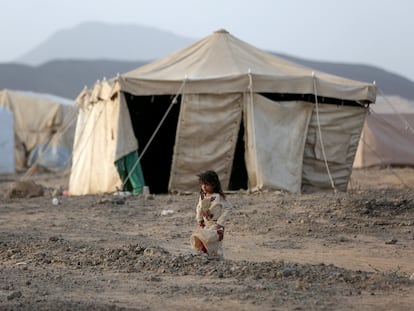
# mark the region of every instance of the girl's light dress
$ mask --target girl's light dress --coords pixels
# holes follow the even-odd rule
[[[204,221],[205,226],[194,231],[190,238],[190,242],[193,249],[197,251],[206,250],[209,257],[222,259],[224,256],[222,244],[223,244],[223,239],[222,241],[224,227],[230,216],[232,209],[232,204],[224,198],[219,193],[215,193],[203,199],[200,198],[196,210],[196,219],[198,223]]]

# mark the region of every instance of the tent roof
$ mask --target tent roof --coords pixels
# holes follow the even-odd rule
[[[1,91],[0,89],[0,94],[8,94],[8,96],[12,96],[15,98],[19,97],[27,99],[36,99],[44,101],[58,104],[69,105],[75,105],[75,101],[71,100],[72,99],[62,97],[47,93],[42,93],[29,91],[17,90],[6,89],[2,89]]]
[[[376,88],[373,84],[347,79],[317,71],[291,62],[268,53],[257,48],[233,36],[225,30],[219,30],[183,49],[172,54],[119,76],[117,80],[119,90],[138,95],[156,95],[182,93],[214,93],[247,92],[251,89],[256,92],[299,94],[316,94],[321,96],[354,101],[375,102]]]

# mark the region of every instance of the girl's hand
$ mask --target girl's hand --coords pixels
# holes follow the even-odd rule
[[[201,208],[203,211],[208,210],[211,204],[211,200],[210,198],[206,198],[202,200],[201,203]]]

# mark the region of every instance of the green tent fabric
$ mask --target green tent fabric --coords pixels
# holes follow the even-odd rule
[[[124,184],[123,189],[125,191],[129,191],[134,195],[138,195],[142,193],[143,188],[145,184],[144,178],[140,162],[139,163],[138,152],[134,151],[115,162],[120,177]]]

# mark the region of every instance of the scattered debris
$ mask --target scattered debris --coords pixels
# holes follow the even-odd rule
[[[393,239],[386,241],[385,244],[395,244],[399,241],[396,239]]]
[[[8,190],[5,196],[7,198],[26,198],[39,197],[44,195],[44,188],[40,185],[39,185],[32,181],[19,181],[13,183]]]

